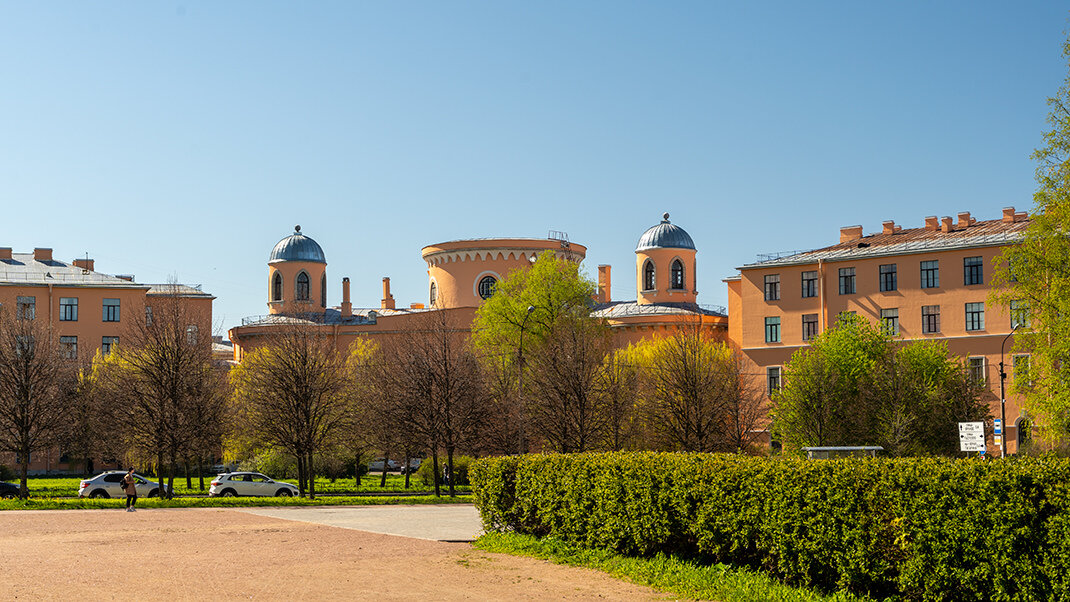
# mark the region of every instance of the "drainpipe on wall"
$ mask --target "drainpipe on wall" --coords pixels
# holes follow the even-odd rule
[[[820,331],[824,332],[827,326],[827,310],[825,298],[825,292],[826,286],[823,259],[819,259],[818,263],[819,281],[819,295],[820,317],[821,321],[820,326]]]

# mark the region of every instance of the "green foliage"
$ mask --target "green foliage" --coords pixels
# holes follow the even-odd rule
[[[455,486],[470,486],[469,473],[470,466],[476,459],[470,456],[455,455],[453,465],[453,476]],[[425,486],[433,486],[434,482],[432,474],[434,469],[432,458],[425,458],[421,463],[415,474],[416,479]],[[439,457],[439,469],[440,483],[442,483],[441,476],[446,464],[446,456]]]
[[[513,456],[480,460],[472,466],[473,491],[487,531],[552,537],[573,545],[644,557],[664,554],[765,571],[787,584],[834,592],[912,600],[1070,600],[1070,575],[1064,570],[1070,560],[1070,461],[1058,459],[993,462],[931,458],[913,459],[808,461],[795,458],[768,459],[708,454],[647,453]]]
[[[1036,178],[1039,186],[1034,194],[1035,206],[1021,244],[1007,247],[996,261],[991,298],[994,302],[1009,306],[1013,301],[1027,305],[1028,325],[1015,336],[1015,350],[1032,354],[1030,366],[1031,376],[1029,386],[1017,390],[1026,395],[1027,407],[1050,427],[1040,431],[1057,438],[1070,434],[1070,272],[1065,267],[1070,264],[1070,181],[1070,75],[1054,96],[1048,99],[1050,110],[1048,119],[1051,129],[1044,134],[1044,144],[1032,154],[1037,163]],[[1070,66],[1070,40],[1063,45],[1063,54]]]
[[[797,450],[805,446],[860,445],[880,445],[894,455],[956,454],[958,442],[957,422],[988,419],[988,406],[980,399],[981,387],[971,382],[961,361],[950,354],[944,342],[923,340],[900,344],[861,316],[840,314],[837,324],[811,341],[810,347],[798,350],[785,368],[784,386],[773,398],[774,429],[788,450]]]
[[[555,563],[596,569],[627,580],[691,599],[730,602],[765,602],[771,600],[787,602],[817,602],[821,601],[846,602],[866,599],[849,594],[838,593],[826,596],[807,590],[786,586],[759,572],[718,564],[709,565],[662,554],[649,558],[627,557],[608,550],[582,548],[551,537],[541,539],[514,533],[489,533],[481,537],[474,543],[475,547],[489,552],[506,553],[550,560]]]
[[[473,326],[473,339],[476,346],[487,356],[510,357],[516,354],[520,344],[520,334],[523,327],[525,347],[531,349],[548,336],[555,325],[563,318],[579,318],[588,319],[591,300],[596,291],[596,284],[581,274],[577,263],[562,259],[557,259],[552,251],[544,251],[530,267],[515,270],[497,283],[494,294],[478,308]],[[528,307],[534,308],[529,314]]]

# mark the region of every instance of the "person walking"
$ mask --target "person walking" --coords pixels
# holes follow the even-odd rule
[[[126,512],[136,512],[135,506],[137,499],[136,480],[134,476],[134,468],[131,467],[123,479],[123,489],[126,494]]]

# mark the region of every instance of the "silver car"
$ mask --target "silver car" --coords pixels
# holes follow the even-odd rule
[[[80,482],[78,497],[101,498],[120,498],[126,495],[123,489],[123,482],[126,472],[122,471],[108,471]],[[139,497],[155,497],[159,495],[159,484],[135,473],[133,476],[135,480],[135,488]],[[168,485],[164,484],[165,490]]]
[[[210,496],[234,497],[239,496],[265,496],[288,497],[298,495],[299,489],[290,483],[275,481],[263,474],[252,472],[234,472],[217,475],[212,481],[209,491]]]

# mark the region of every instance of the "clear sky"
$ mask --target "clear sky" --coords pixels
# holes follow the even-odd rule
[[[997,218],[1003,206],[1032,207],[1034,165],[1028,157],[1045,129],[1046,102],[1068,74],[1061,53],[1070,5],[1054,2],[567,2],[0,2],[0,244],[21,252],[49,246],[63,262],[89,254],[100,272],[136,274],[138,281],[200,284],[215,296],[217,331],[266,310],[268,253],[296,225],[322,245],[328,258],[329,304],[339,304],[342,276],[351,277],[355,306],[378,307],[381,277],[389,275],[399,306],[426,300],[426,269],[419,252],[427,244],[466,237],[542,237],[557,229],[589,248],[585,271],[594,277],[598,263],[614,265],[613,299],[635,299],[634,250],[638,237],[666,212],[696,240],[700,304],[726,304],[725,279],[758,254],[838,243],[839,226],[861,223],[869,234],[888,218],[906,227],[921,226],[924,216],[970,211],[980,219]]]

